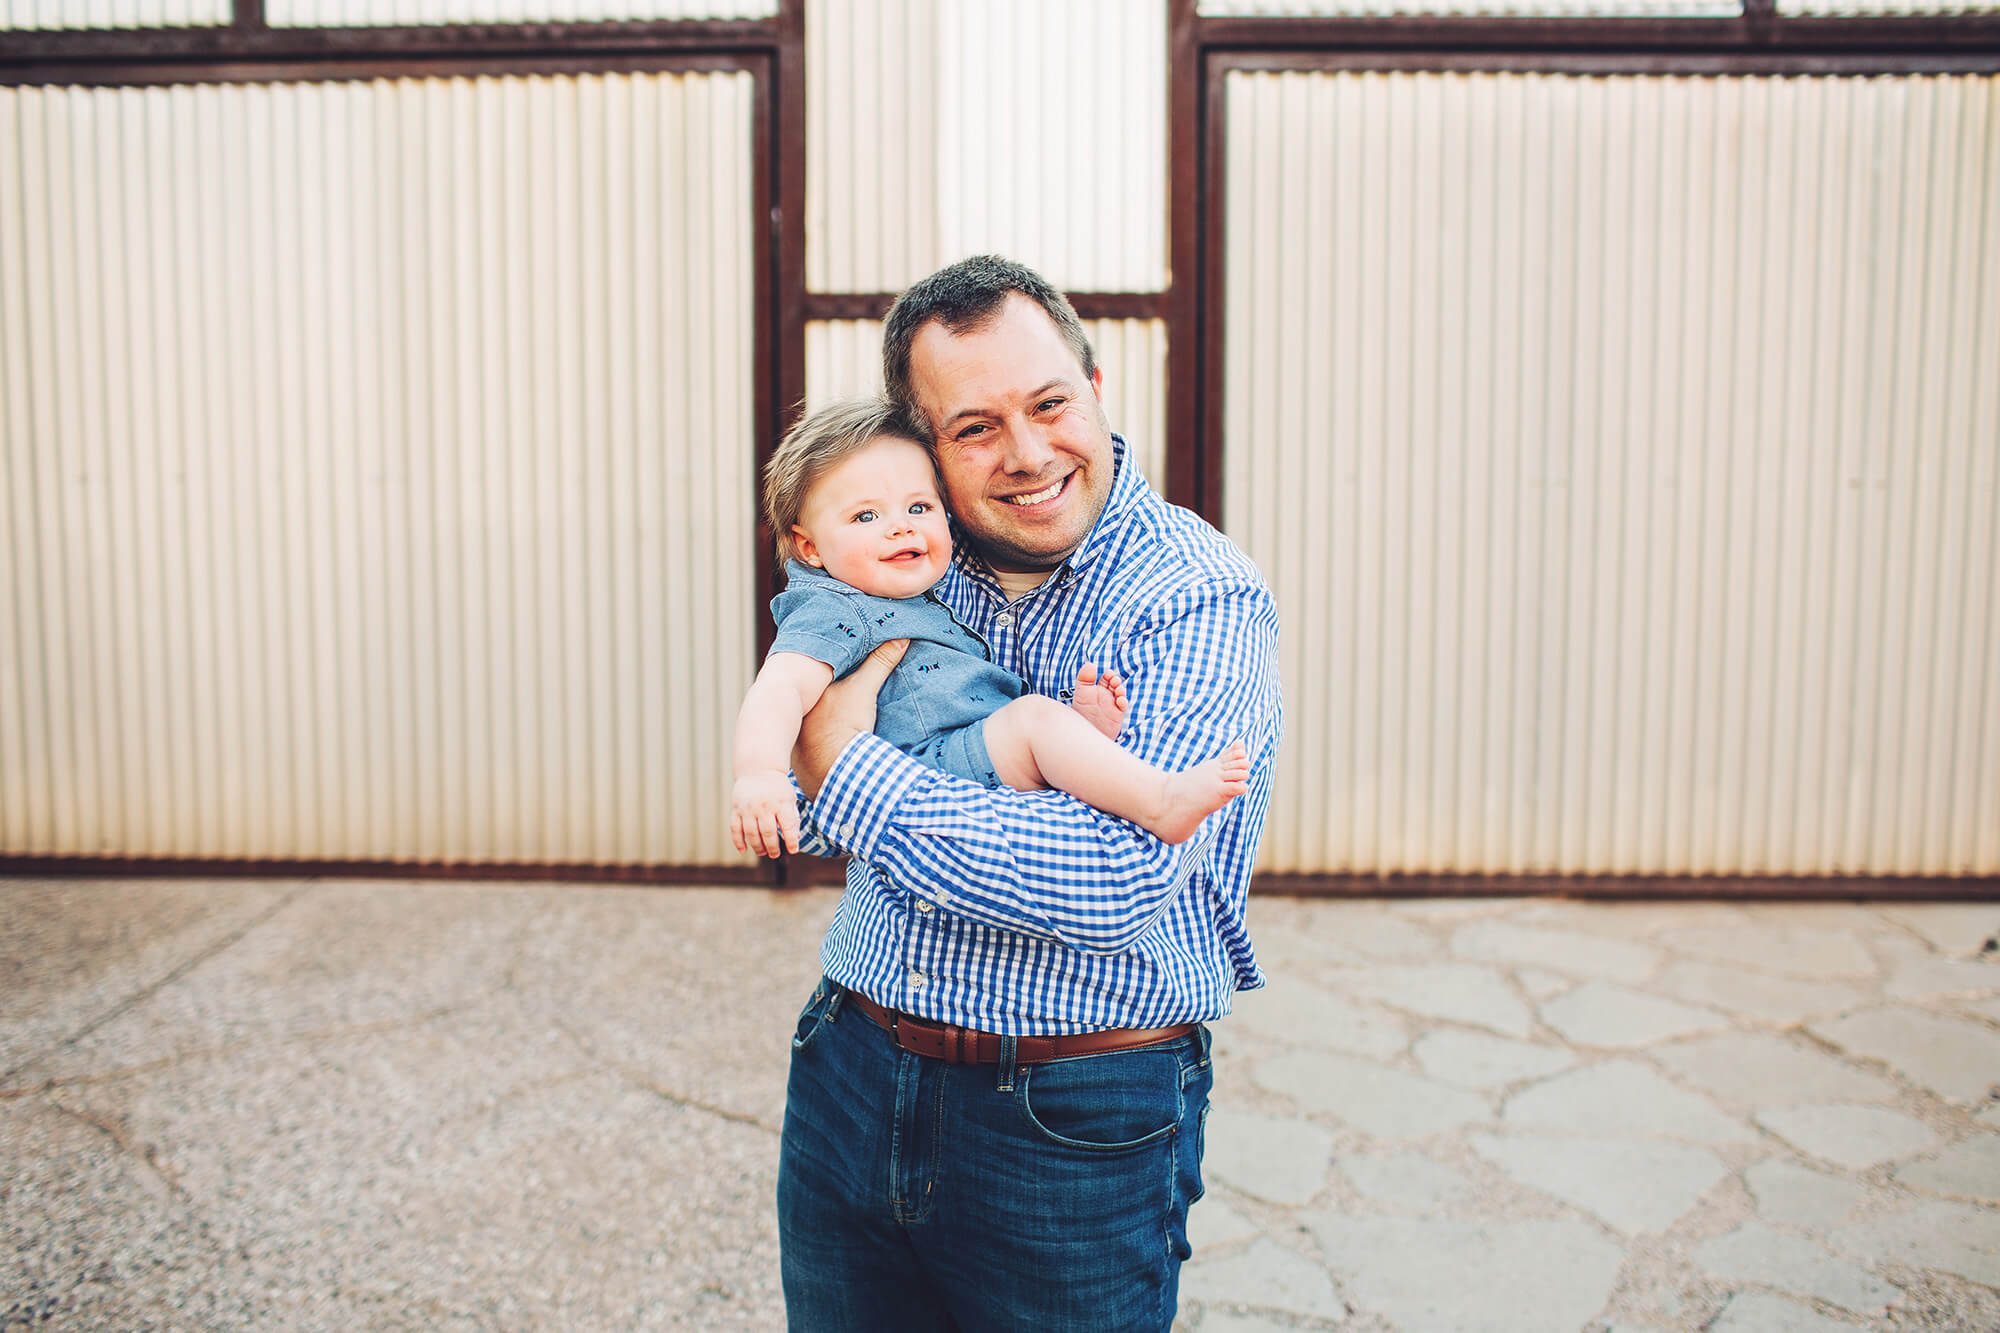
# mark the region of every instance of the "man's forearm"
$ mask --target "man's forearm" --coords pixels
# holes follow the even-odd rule
[[[893,885],[959,916],[1014,933],[1050,938],[1083,952],[1111,953],[1130,947],[1154,922],[1208,855],[1210,835],[1173,847],[1136,827],[1061,793],[992,789],[930,769],[870,735],[853,742],[830,774],[812,813],[824,835],[875,866]],[[1268,798],[1267,783],[1241,799],[1260,803]]]

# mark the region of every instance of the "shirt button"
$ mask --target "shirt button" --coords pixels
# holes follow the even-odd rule
[[[853,823],[849,822],[841,824],[840,831],[842,838],[852,840],[856,835],[856,829]]]
[[[922,972],[913,970],[909,973],[908,984],[912,990],[921,990],[927,981],[927,977]]]
[[[996,618],[996,623],[1003,628],[1012,625],[1013,617],[1011,612],[1002,612]]]
[[[934,894],[935,899],[938,904],[948,904],[951,900],[951,895],[947,890],[940,888]]]
[[[933,906],[930,902],[918,899],[915,905],[916,911],[921,914],[927,914],[933,911]]]

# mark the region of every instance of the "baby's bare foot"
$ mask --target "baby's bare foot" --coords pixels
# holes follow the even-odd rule
[[[1246,791],[1250,768],[1244,743],[1237,741],[1213,758],[1184,771],[1163,776],[1161,805],[1156,818],[1145,821],[1145,826],[1165,843],[1178,844],[1190,838],[1207,816]]]
[[[1086,662],[1078,673],[1071,706],[1105,736],[1115,741],[1120,735],[1129,706],[1125,698],[1122,680],[1113,672],[1107,671],[1100,674],[1094,664]]]

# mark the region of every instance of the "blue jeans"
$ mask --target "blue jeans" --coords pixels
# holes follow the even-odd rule
[[[788,1326],[794,1330],[1169,1330],[1175,1315],[1179,1267],[1189,1254],[1187,1210],[1201,1195],[1200,1158],[1211,1079],[1208,1030],[1157,1046],[1024,1066],[954,1065],[906,1052],[830,983],[823,982],[799,1019],[793,1046],[777,1193]]]

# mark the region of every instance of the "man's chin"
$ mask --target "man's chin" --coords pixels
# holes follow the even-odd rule
[[[970,534],[976,551],[993,567],[1020,572],[1034,572],[1052,569],[1069,556],[1081,542],[1081,534],[1072,538],[1060,533],[1015,528],[1006,531]]]

